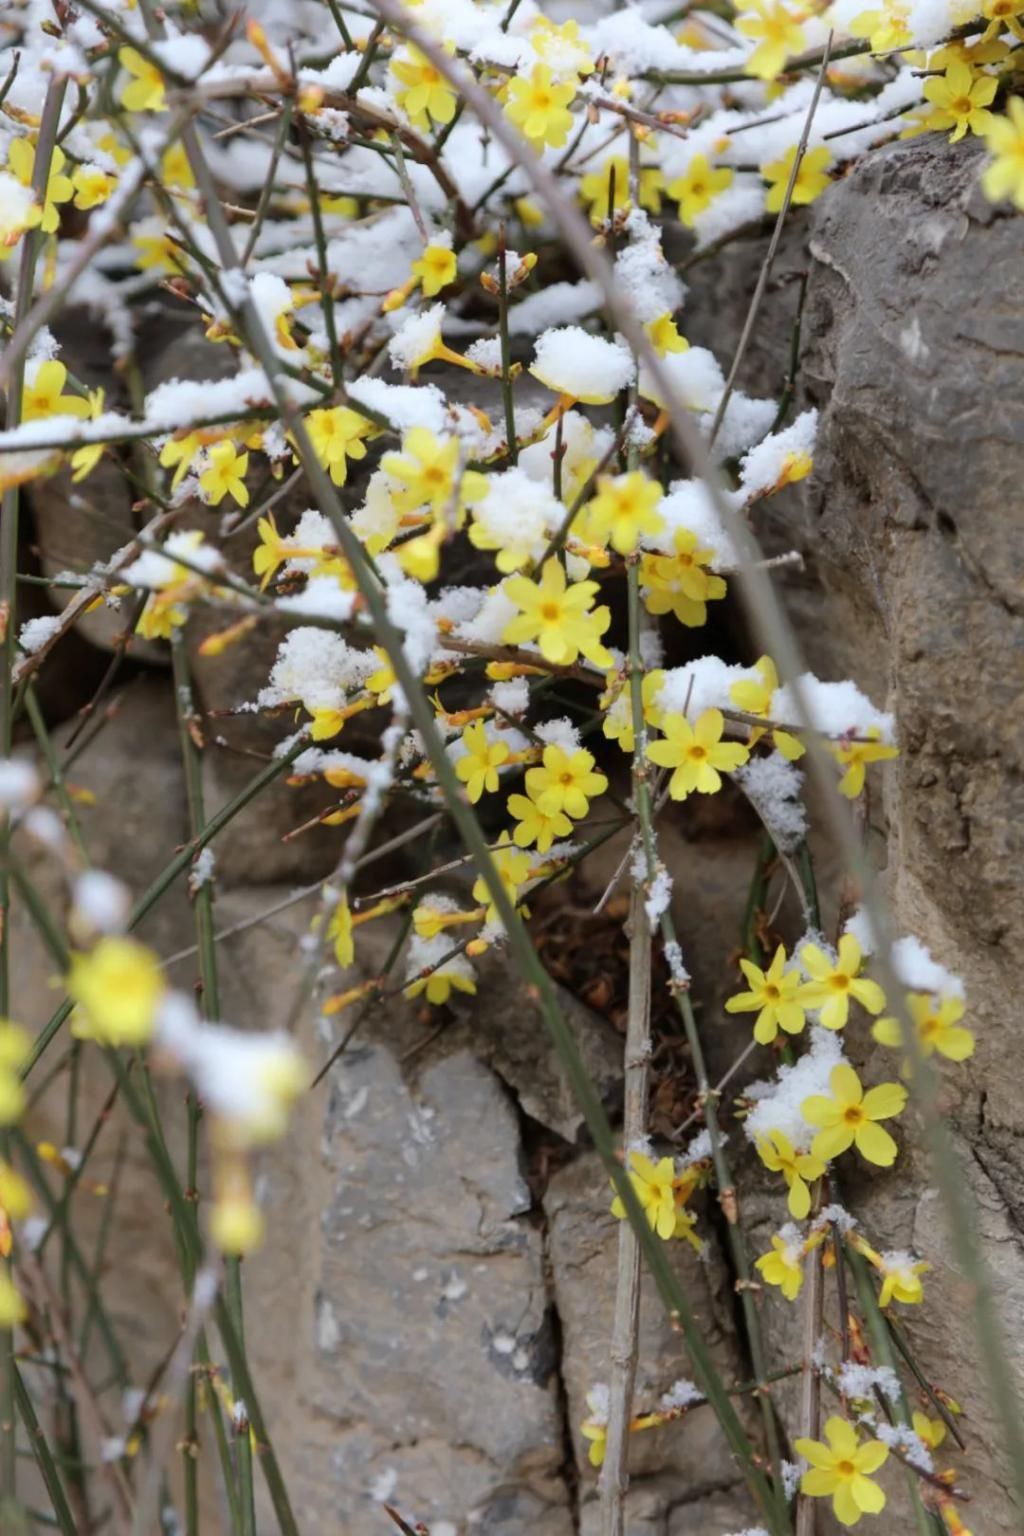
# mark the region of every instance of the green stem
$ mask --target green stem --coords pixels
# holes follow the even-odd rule
[[[78,1536],[77,1529],[68,1504],[61,1479],[48,1444],[45,1432],[40,1425],[29,1394],[16,1364],[13,1369],[14,1393],[16,1406],[52,1504],[55,1526],[66,1536]],[[8,1438],[13,1442],[15,1438],[13,1431]]]

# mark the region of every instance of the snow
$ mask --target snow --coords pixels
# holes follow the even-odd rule
[[[732,709],[730,689],[739,681],[760,680],[756,669],[735,664],[728,664],[716,656],[705,656],[678,668],[668,669],[656,699],[657,706],[667,712],[685,714],[692,724],[709,708]]]
[[[890,1424],[883,1419],[871,1420],[874,1436],[888,1446],[900,1450],[911,1465],[929,1473],[934,1472],[934,1462],[930,1450],[910,1426],[903,1424]]]
[[[74,883],[72,904],[74,917],[77,922],[98,933],[105,934],[121,932],[126,924],[131,904],[131,893],[120,880],[103,870],[91,869],[83,872],[77,876]]]
[[[62,621],[59,615],[44,615],[27,620],[21,627],[18,634],[18,644],[23,652],[30,655],[35,654],[60,633],[62,625]]]
[[[446,313],[445,305],[439,302],[426,309],[408,317],[392,338],[388,346],[388,352],[393,367],[410,371],[430,358],[440,341],[442,323]]]
[[[276,599],[276,605],[281,611],[345,623],[351,618],[357,598],[357,592],[343,590],[335,577],[327,575],[312,576],[301,593]]]
[[[783,852],[792,852],[806,836],[808,823],[806,811],[800,797],[804,774],[776,751],[766,757],[752,757],[747,764],[736,770],[733,776],[755,808],[777,847]]]
[[[433,384],[419,386],[395,385],[374,377],[365,376],[347,385],[347,394],[355,409],[362,405],[387,419],[396,430],[403,433],[416,426],[423,426],[436,433],[444,430],[446,403],[442,392]]]
[[[606,403],[634,380],[635,368],[632,356],[625,344],[594,336],[574,325],[545,330],[538,338],[530,372],[555,393],[567,395],[584,402]]]
[[[535,734],[544,744],[557,745],[570,754],[580,749],[581,741],[578,729],[566,716],[538,724],[535,728]]]
[[[9,813],[25,810],[40,794],[40,785],[35,769],[31,763],[22,758],[0,759],[0,809]]]
[[[659,1410],[670,1411],[677,1409],[683,1409],[705,1402],[705,1397],[693,1382],[685,1378],[679,1378],[659,1399],[658,1404]]]
[[[673,536],[680,527],[694,533],[699,548],[713,550],[713,557],[709,563],[711,570],[717,572],[730,569],[739,564],[739,555],[728,535],[707,485],[698,479],[672,482],[668,493],[659,504],[659,512],[665,524],[664,531],[644,544],[670,552],[674,548]],[[737,510],[743,499],[737,493],[725,491],[723,495]]]
[[[644,398],[652,400],[660,409],[684,407],[693,412],[709,412],[715,409],[724,388],[725,380],[720,366],[712,353],[704,347],[692,346],[686,351],[667,354],[659,359],[660,374],[666,376],[670,391],[669,397],[665,396],[645,365],[640,367],[639,392]]]
[[[829,1079],[832,1069],[845,1059],[839,1034],[813,1025],[809,1031],[810,1050],[791,1066],[780,1066],[775,1082],[762,1082],[751,1084],[746,1093],[756,1102],[744,1122],[745,1133],[753,1144],[774,1130],[781,1131],[797,1151],[809,1151],[817,1129],[803,1119],[800,1106],[809,1096],[829,1093]]]
[[[747,499],[771,491],[783,474],[788,461],[797,453],[812,456],[817,426],[818,412],[812,409],[804,412],[788,427],[777,433],[770,434],[745,454],[740,467],[741,486]]]
[[[267,686],[258,694],[258,704],[264,708],[300,701],[309,709],[339,707],[347,691],[361,686],[381,664],[371,651],[361,651],[351,646],[338,634],[320,627],[301,626],[292,630],[281,643]]]
[[[895,730],[893,716],[877,709],[852,681],[824,682],[807,672],[797,680],[797,686],[802,697],[810,726],[831,737],[838,738],[849,735],[867,736],[873,729],[879,731],[882,742],[893,742]],[[802,725],[804,714],[798,707],[793,688],[785,684],[773,693],[768,716],[781,724]]]
[[[588,280],[575,283],[556,282],[525,296],[509,311],[509,331],[511,335],[525,335],[532,336],[559,321],[563,323],[583,318],[595,312],[601,306],[601,293],[596,284]]]

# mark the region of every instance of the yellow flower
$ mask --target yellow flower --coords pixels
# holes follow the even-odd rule
[[[788,1189],[788,1210],[797,1221],[806,1218],[810,1210],[810,1192],[807,1183],[821,1177],[825,1170],[824,1162],[812,1153],[797,1153],[788,1138],[779,1130],[772,1130],[767,1137],[757,1139],[757,1149],[765,1166],[771,1171],[783,1173]]]
[[[426,132],[432,124],[449,124],[455,116],[456,96],[444,77],[418,49],[411,45],[392,58],[391,70],[405,89],[397,93],[397,102],[416,128]],[[455,49],[454,43],[446,42],[443,49],[447,54],[454,55]]]
[[[422,257],[412,263],[412,272],[419,282],[425,297],[433,298],[445,287],[454,281],[457,274],[457,261],[454,251],[443,245],[429,244],[425,248]]]
[[[508,745],[500,740],[488,740],[485,725],[481,720],[467,725],[462,734],[462,741],[467,753],[455,762],[455,772],[460,781],[466,784],[468,796],[472,803],[477,803],[485,792],[492,793],[497,791],[499,784],[498,767],[508,759],[510,754]]]
[[[507,806],[509,813],[518,821],[513,831],[513,839],[517,846],[525,848],[535,843],[540,853],[547,853],[556,839],[572,835],[572,821],[561,811],[545,815],[536,801],[523,794],[516,793],[509,796]]]
[[[22,1027],[9,1021],[0,1019],[0,1126],[10,1126],[17,1122],[25,1107],[26,1096],[19,1074],[21,1068],[27,1060],[31,1049],[31,1038]]]
[[[452,963],[438,967],[428,976],[415,979],[405,988],[405,996],[412,998],[425,992],[428,1003],[438,1006],[448,1003],[452,989],[472,996],[477,992],[476,984],[472,977]]]
[[[579,22],[570,19],[560,25],[539,14],[530,27],[530,41],[533,48],[542,61],[552,66],[553,72],[564,74],[571,73],[585,75],[593,72],[593,57],[590,45],[579,35]]]
[[[211,1209],[209,1221],[210,1237],[220,1251],[231,1256],[242,1256],[261,1247],[265,1231],[265,1222],[259,1207],[248,1193],[232,1194],[215,1201]]]
[[[89,417],[91,408],[89,401],[84,397],[62,394],[67,377],[67,370],[64,364],[58,360],[50,359],[31,366],[27,373],[22,399],[22,420],[26,422],[58,415],[68,415],[80,418]]]
[[[988,110],[998,89],[998,79],[994,76],[975,73],[965,61],[953,60],[942,78],[930,77],[924,81],[923,96],[935,107],[925,120],[925,127],[941,131],[952,129],[949,142],[957,142],[969,131],[980,136],[985,135],[993,124],[993,116]]]
[[[948,1060],[959,1062],[965,1060],[973,1054],[975,1042],[972,1032],[958,1023],[966,1010],[963,1000],[953,995],[937,999],[925,993],[911,992],[906,995],[906,1004],[923,1054],[928,1057],[936,1051]],[[872,1028],[873,1037],[881,1044],[897,1048],[904,1044],[901,1022],[893,1016],[877,1019]]]
[[[772,1251],[761,1256],[755,1261],[755,1267],[767,1284],[778,1286],[787,1300],[794,1301],[799,1294],[803,1280],[802,1260],[804,1256],[804,1249],[798,1233],[795,1228],[786,1228],[782,1233],[773,1235],[771,1239]]]
[[[675,1236],[676,1222],[676,1176],[673,1159],[664,1156],[656,1163],[641,1153],[634,1151],[629,1156],[629,1175],[630,1181],[652,1229],[665,1241]],[[626,1209],[620,1197],[616,1196],[611,1205],[611,1214],[620,1219],[626,1219]]]
[[[332,944],[338,965],[343,968],[347,968],[353,964],[354,956],[353,917],[347,897],[345,894],[335,906],[329,922],[326,938]]]
[[[102,204],[110,197],[116,186],[116,179],[96,165],[83,163],[76,167],[71,178],[75,191],[74,206],[83,211],[87,211]]]
[[[520,575],[506,578],[501,590],[522,611],[506,625],[502,637],[505,643],[515,645],[535,640],[543,658],[554,665],[572,665],[581,653],[596,666],[609,667],[613,659],[599,639],[610,624],[610,611],[606,606],[591,610],[590,605],[599,588],[596,581],[584,581],[567,585],[565,571],[556,557],[552,556],[544,564],[540,584]]]
[[[793,205],[805,205],[814,201],[830,184],[828,169],[833,160],[828,147],[823,145],[806,151],[801,160],[794,187],[791,201]],[[782,159],[760,166],[762,177],[770,183],[765,202],[766,212],[780,212],[797,149],[795,145],[789,148]]]
[[[203,446],[199,432],[191,432],[183,435],[170,437],[160,450],[159,461],[162,467],[175,467],[175,472],[172,478],[172,490],[176,490]]]
[[[771,700],[779,685],[777,672],[773,661],[766,655],[762,655],[755,664],[761,680],[740,680],[730,686],[730,698],[737,708],[749,714],[767,718],[770,713]],[[805,753],[805,747],[796,737],[786,731],[774,730],[771,734],[773,745],[789,761],[796,761]],[[762,728],[754,727],[751,731],[748,746],[753,747],[766,733]]]
[[[10,1164],[0,1161],[0,1208],[11,1221],[22,1221],[31,1213],[33,1202],[31,1191],[27,1183]]]
[[[922,1412],[915,1410],[912,1415],[912,1426],[916,1435],[930,1450],[936,1450],[946,1437],[946,1426],[940,1418],[932,1418]]]
[[[644,329],[656,353],[660,356],[689,350],[689,341],[679,333],[677,325],[668,310],[645,324]]]
[[[781,73],[788,57],[801,51],[805,42],[804,28],[780,0],[751,0],[752,14],[745,13],[735,22],[736,30],[746,36],[758,41],[759,45],[744,64],[746,73],[766,81],[772,81]]]
[[[864,740],[832,745],[831,750],[838,763],[847,769],[838,786],[841,793],[848,798],[854,798],[860,794],[864,786],[866,765],[873,762],[891,760],[900,755],[897,747],[884,744],[880,741],[880,729],[874,725],[868,731],[869,740]]]
[[[74,191],[72,180],[62,173],[67,159],[58,145],[52,151],[43,210],[38,225],[44,233],[55,233],[58,227],[60,217],[57,205],[70,201]],[[27,138],[14,138],[8,147],[8,169],[25,188],[30,188],[32,184],[36,149]]]
[[[455,499],[456,476],[459,468],[459,441],[454,437],[438,437],[427,428],[415,427],[406,433],[402,443],[402,452],[385,454],[380,464],[386,474],[400,481],[404,488],[395,494],[394,501],[403,513],[411,513],[425,506],[440,519]],[[458,487],[458,520],[460,525],[464,506],[480,499],[487,491],[486,477],[476,471],[464,471]]]
[[[640,576],[645,606],[652,615],[662,615],[670,612],[687,627],[699,627],[707,621],[707,602],[726,597],[727,585],[724,579],[705,568],[714,557],[714,549],[699,547],[696,534],[680,526],[673,534],[673,552],[669,554],[644,554],[641,559]]]
[[[589,799],[603,793],[609,784],[605,775],[594,770],[594,756],[583,748],[570,752],[555,744],[544,747],[541,766],[529,769],[526,775],[527,791],[545,815],[552,816],[562,812],[577,820],[587,815],[589,810]]]
[[[623,475],[598,477],[597,494],[586,507],[584,536],[592,542],[604,545],[609,542],[619,554],[628,554],[634,551],[641,537],[658,533],[664,529],[664,520],[657,508],[663,497],[661,485],[638,470]]]
[[[1020,211],[1024,211],[1024,100],[1014,95],[1007,98],[1007,116],[992,116],[985,133],[986,145],[991,159],[982,171],[981,184],[986,197],[994,203],[1010,199]]]
[[[100,442],[79,447],[71,456],[72,476],[73,482],[78,483],[94,470],[103,455],[105,444]],[[104,391],[101,387],[89,392],[87,404],[90,420],[96,420],[103,411],[104,401]]]
[[[367,450],[364,440],[374,429],[372,423],[355,411],[347,407],[340,406],[311,411],[306,419],[306,426],[320,465],[329,471],[332,482],[339,487],[346,483],[348,459],[359,461],[365,458]]]
[[[249,493],[244,483],[244,477],[248,468],[248,453],[238,454],[231,440],[223,440],[209,448],[209,466],[199,475],[199,485],[211,505],[218,506],[226,495],[230,494],[236,503],[244,507],[249,503]]]
[[[688,228],[692,228],[698,215],[706,210],[717,195],[733,184],[734,171],[726,167],[711,169],[705,155],[698,154],[694,156],[684,174],[668,185],[667,190],[668,196],[677,201],[680,221]]]
[[[134,47],[123,47],[118,54],[119,63],[133,77],[124,87],[121,94],[121,102],[130,112],[161,111],[166,107],[163,76],[158,68],[143,57]]]
[[[871,1089],[865,1094],[857,1074],[847,1063],[839,1063],[830,1074],[831,1096],[815,1095],[803,1100],[800,1113],[809,1124],[820,1127],[812,1145],[812,1154],[829,1162],[854,1145],[867,1161],[878,1166],[891,1166],[898,1152],[894,1139],[876,1122],[900,1115],[907,1101],[907,1090],[897,1083],[885,1083]]]
[[[853,37],[870,39],[871,53],[883,53],[903,47],[911,40],[907,16],[908,8],[894,0],[884,0],[883,7],[862,11],[850,21],[848,29]]]
[[[492,855],[496,870],[509,901],[515,905],[519,887],[528,879],[531,863],[530,855],[514,847],[509,841],[506,831]],[[472,889],[473,900],[487,904],[485,921],[490,924],[498,920],[497,910],[491,900],[487,885],[482,876],[478,876]]]
[[[813,1497],[831,1497],[834,1515],[843,1525],[852,1526],[858,1523],[862,1514],[879,1514],[886,1505],[886,1495],[869,1475],[879,1470],[888,1457],[888,1447],[878,1439],[860,1442],[853,1426],[840,1416],[831,1416],[825,1424],[826,1443],[800,1438],[793,1441],[796,1452],[811,1464],[811,1469],[803,1474],[800,1486],[802,1492]]]
[[[129,937],[105,936],[87,953],[73,953],[67,983],[68,994],[79,1006],[82,1015],[75,1014],[71,1031],[79,1038],[94,1039],[105,1045],[142,1045],[152,1033],[158,1005],[165,992],[165,983],[159,960],[148,947]]]
[[[669,786],[671,799],[684,800],[691,792],[710,794],[719,791],[722,783],[719,771],[732,771],[745,762],[749,755],[746,747],[738,743],[723,742],[724,718],[718,709],[710,709],[703,712],[694,727],[682,714],[668,714],[663,723],[664,738],[648,744],[646,756],[660,766],[675,769]]]
[[[554,82],[550,67],[539,63],[526,78],[516,75],[509,83],[505,114],[538,150],[543,146],[560,147],[565,144],[573,119],[568,107],[577,92],[574,81]]]
[[[859,944],[852,934],[844,934],[839,942],[837,959],[834,963],[827,954],[816,945],[804,945],[800,952],[800,960],[811,979],[802,985],[799,995],[800,1004],[807,1009],[820,1008],[820,1021],[826,1028],[837,1030],[844,1027],[848,1019],[849,1001],[852,997],[873,1014],[878,1015],[885,1006],[885,996],[879,984],[859,975],[863,961]]]
[[[8,1330],[18,1326],[25,1321],[28,1315],[27,1307],[11,1278],[8,1265],[0,1265],[0,1329]]]
[[[631,183],[629,163],[623,155],[611,155],[604,159],[597,170],[586,173],[580,180],[580,198],[588,209],[591,223],[598,227],[613,213],[620,211],[624,213],[631,207],[630,187]],[[663,176],[658,166],[643,165],[639,173],[639,202],[642,207],[654,213],[660,211]]]
[[[920,1276],[930,1270],[931,1265],[924,1261],[915,1261],[910,1254],[902,1252],[888,1252],[879,1254],[865,1247],[866,1256],[882,1276],[882,1284],[879,1295],[879,1306],[888,1307],[893,1300],[910,1305],[920,1305],[924,1298],[924,1290]]]
[[[622,751],[632,754],[634,747],[634,737],[631,692],[627,679],[613,672],[608,675],[606,691],[600,698],[600,705],[605,712],[602,730],[606,738],[616,741]],[[664,670],[657,669],[644,675],[641,687],[641,700],[644,723],[659,727],[662,715],[657,701],[665,679]]]
[[[751,990],[729,997],[724,1006],[729,1013],[758,1011],[753,1037],[761,1044],[767,1045],[774,1041],[780,1027],[791,1035],[801,1033],[805,1023],[805,1013],[798,996],[801,983],[799,973],[794,969],[786,970],[786,950],[780,944],[768,969],[762,970],[749,960],[741,959],[739,963]]]
[[[580,1427],[581,1433],[590,1443],[588,1447],[588,1459],[591,1465],[598,1468],[602,1466],[605,1458],[607,1437],[607,1424],[592,1420],[586,1420]]]

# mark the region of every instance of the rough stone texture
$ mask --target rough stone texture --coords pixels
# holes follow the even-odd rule
[[[1020,223],[984,205],[977,183],[979,152],[926,141],[892,147],[870,158],[816,205],[810,231],[811,268],[802,374],[808,397],[822,409],[821,436],[803,529],[812,576],[822,582],[836,664],[894,710],[903,753],[888,777],[888,885],[900,931],[915,933],[964,978],[978,1046],[971,1063],[945,1071],[944,1112],[956,1138],[1015,1367],[1024,1367],[1020,1320],[1024,1286],[1024,1124],[1013,998],[1019,989],[1018,935],[1024,922],[1024,750],[1019,706],[1024,693],[1024,545],[1017,508],[1024,474],[1024,307],[1016,279],[1021,253]],[[894,1246],[914,1246],[934,1265],[924,1315],[907,1320],[922,1359],[968,1409],[973,1527],[991,1532],[1017,1530],[990,1402],[978,1364],[964,1295],[923,1158],[908,1173],[872,1186],[869,1221]]]

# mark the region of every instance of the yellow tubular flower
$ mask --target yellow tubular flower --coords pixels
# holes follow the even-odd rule
[[[616,741],[623,752],[633,754],[634,740],[631,695],[627,680],[612,672],[607,679],[607,687],[599,702],[604,713],[603,732],[606,738]],[[650,726],[660,726],[662,714],[657,701],[665,679],[664,670],[657,669],[644,676],[641,691],[644,722]]]
[[[217,507],[227,494],[240,506],[248,505],[249,493],[244,483],[244,477],[248,468],[248,453],[238,454],[232,442],[225,440],[209,448],[209,466],[200,474],[199,485],[209,503]]]
[[[738,743],[721,741],[725,720],[718,709],[705,710],[693,727],[682,714],[668,714],[663,723],[664,738],[650,743],[647,748],[647,757],[660,766],[675,769],[669,786],[671,799],[684,800],[691,792],[710,794],[719,791],[722,783],[719,771],[731,771],[745,763],[749,755],[746,747]]]
[[[425,247],[422,257],[412,263],[412,272],[420,284],[424,297],[433,298],[445,287],[453,282],[457,274],[457,260],[454,252],[446,246],[431,244]]]
[[[513,831],[513,840],[518,847],[527,848],[534,843],[541,854],[548,852],[555,840],[571,835],[573,824],[567,815],[560,811],[550,814],[545,814],[534,799],[522,794],[516,793],[510,795],[507,804],[508,811],[517,823]]]
[[[395,494],[394,500],[403,513],[411,513],[422,507],[429,508],[435,517],[442,517],[454,499],[456,478],[459,466],[459,441],[454,437],[438,437],[427,428],[415,427],[404,435],[401,453],[388,453],[383,456],[381,466],[385,473],[401,482],[403,489]],[[476,471],[464,471],[458,489],[459,527],[465,505],[479,500],[487,491],[486,477]]]
[[[919,1411],[915,1410],[912,1415],[912,1426],[919,1439],[931,1450],[936,1450],[946,1437],[946,1427],[942,1419],[934,1419]]]
[[[798,997],[801,981],[799,972],[794,969],[786,971],[786,949],[780,945],[766,972],[748,960],[742,958],[739,963],[751,990],[729,997],[724,1006],[729,1013],[758,1011],[758,1016],[755,1022],[754,1037],[760,1044],[770,1044],[776,1039],[780,1027],[790,1034],[799,1034],[805,1026],[805,1014]]]
[[[956,142],[969,132],[981,136],[986,135],[994,119],[988,110],[998,89],[998,79],[994,76],[975,73],[965,61],[956,60],[950,63],[943,77],[930,77],[924,81],[923,96],[935,108],[924,121],[927,128],[943,131],[951,128],[950,142]]]
[[[625,213],[631,206],[631,176],[629,163],[625,156],[611,155],[602,161],[599,168],[584,175],[580,182],[580,199],[589,211],[590,222],[598,227],[613,214],[620,212]],[[642,207],[653,213],[660,212],[663,177],[659,167],[647,165],[640,168],[639,181],[639,202]]]
[[[502,885],[510,902],[516,904],[519,888],[529,877],[531,862],[529,855],[517,849],[510,843],[507,832],[502,834],[498,848],[493,852],[493,860]],[[491,899],[487,885],[482,877],[478,877],[472,889],[473,899],[481,903],[486,903],[486,922],[490,923],[498,920],[497,910]]]
[[[838,786],[841,793],[848,798],[852,799],[859,795],[864,787],[866,765],[875,762],[895,759],[899,754],[899,748],[881,743],[879,727],[871,727],[867,734],[872,739],[832,745],[831,750],[837,762],[847,769]]]
[[[835,1030],[844,1028],[848,1018],[849,1002],[851,996],[875,1016],[886,1006],[884,993],[878,984],[859,974],[863,962],[859,944],[852,934],[844,934],[839,942],[837,959],[834,963],[818,946],[811,944],[801,947],[800,960],[811,979],[802,985],[799,992],[799,1002],[807,1009],[820,1008],[820,1021],[827,1028]]]
[[[795,1451],[812,1465],[803,1475],[800,1486],[802,1492],[813,1497],[831,1497],[834,1515],[843,1525],[852,1526],[858,1523],[862,1514],[879,1514],[886,1505],[885,1493],[869,1476],[882,1466],[888,1457],[888,1447],[878,1439],[860,1442],[853,1426],[839,1416],[831,1416],[825,1424],[826,1443],[801,1438],[794,1441]]]
[[[591,610],[590,605],[599,588],[597,582],[585,581],[567,585],[565,571],[557,558],[553,556],[544,563],[540,584],[520,575],[507,578],[501,587],[505,594],[522,612],[505,626],[502,637],[505,643],[515,645],[535,640],[542,656],[553,665],[572,665],[581,653],[596,666],[609,667],[613,659],[599,639],[610,624],[610,611],[606,606]]]
[[[67,370],[64,364],[57,360],[49,359],[28,368],[22,399],[22,420],[26,422],[58,415],[67,415],[86,419],[91,413],[91,407],[88,399],[75,395],[62,394],[67,378]]]
[[[689,350],[689,341],[679,333],[676,323],[668,310],[653,320],[646,323],[644,329],[656,352],[660,356]]]
[[[676,1222],[676,1196],[674,1163],[670,1157],[661,1158],[656,1164],[643,1154],[634,1151],[629,1154],[629,1175],[630,1181],[652,1229],[665,1241],[675,1236]],[[611,1205],[611,1214],[619,1219],[626,1219],[626,1209],[620,1197],[616,1196]]]
[[[466,784],[468,796],[472,803],[477,803],[485,791],[491,793],[496,792],[499,786],[498,767],[508,759],[510,754],[508,745],[501,741],[488,739],[484,722],[478,721],[467,726],[462,733],[462,741],[467,753],[455,762],[455,772],[460,781]]]
[[[991,159],[982,172],[982,187],[986,197],[994,203],[1010,199],[1019,210],[1024,211],[1024,99],[1011,95],[1006,102],[1007,115],[1003,117],[993,116],[985,132],[986,144]]]
[[[932,1268],[926,1261],[914,1261],[910,1255],[898,1251],[879,1254],[870,1253],[868,1257],[883,1277],[879,1297],[879,1305],[886,1308],[894,1300],[904,1304],[917,1305],[923,1303],[924,1293],[920,1276]]]
[[[520,130],[535,148],[564,146],[573,122],[569,106],[577,92],[573,81],[554,82],[550,67],[539,63],[528,77],[516,76],[509,83],[505,114]]]
[[[717,195],[733,184],[734,171],[728,167],[711,168],[705,155],[698,154],[693,157],[684,175],[669,184],[666,190],[669,197],[677,201],[680,221],[688,228],[692,228],[698,215],[706,210]]]
[[[923,1054],[929,1056],[936,1052],[954,1062],[964,1061],[973,1054],[975,1043],[972,1032],[959,1023],[965,1011],[963,999],[952,996],[937,999],[925,993],[911,992],[906,995],[906,1004]],[[895,1016],[877,1019],[872,1028],[872,1035],[880,1044],[898,1048],[904,1044],[902,1024]]]
[[[700,627],[707,621],[707,602],[726,597],[727,585],[724,579],[706,569],[715,552],[708,548],[700,548],[695,534],[682,526],[673,533],[673,553],[642,555],[640,577],[645,607],[652,614],[658,616],[671,612],[686,627]]]
[[[770,713],[771,700],[779,685],[777,671],[773,661],[766,655],[762,655],[755,664],[760,676],[760,682],[751,679],[738,681],[730,686],[730,698],[737,708],[745,713],[767,718]],[[783,730],[774,730],[770,736],[776,749],[789,761],[796,761],[804,754],[805,748],[798,738]],[[760,728],[752,727],[748,744],[751,748],[767,733]]]
[[[805,34],[802,26],[780,0],[751,0],[752,14],[745,13],[734,23],[738,32],[757,41],[759,45],[745,64],[746,73],[766,81],[772,81],[781,73],[788,57],[801,51],[805,43]]]
[[[0,1020],[0,1126],[11,1126],[20,1118],[26,1103],[26,1095],[20,1076],[20,1069],[28,1059],[32,1042],[28,1032],[19,1025],[6,1020]]]
[[[118,58],[120,65],[133,77],[124,87],[121,94],[121,102],[130,112],[163,111],[166,104],[163,78],[159,69],[147,60],[133,47],[124,47],[119,51]]]
[[[74,206],[84,212],[99,206],[109,198],[116,186],[116,179],[95,165],[81,164],[75,168],[71,180],[75,191]]]
[[[788,1187],[788,1207],[790,1215],[796,1220],[803,1220],[809,1214],[811,1201],[808,1183],[820,1178],[826,1169],[823,1161],[811,1153],[797,1153],[788,1138],[780,1130],[772,1130],[767,1139],[758,1138],[757,1149],[764,1164],[770,1171],[782,1173]]]
[[[320,465],[329,471],[332,482],[338,487],[346,483],[348,459],[359,461],[365,458],[367,450],[364,439],[374,432],[373,424],[357,412],[347,407],[338,407],[312,410],[306,418],[306,425]]]
[[[793,205],[805,205],[814,201],[830,184],[828,170],[832,162],[832,156],[827,146],[822,145],[806,151],[801,160],[791,200]],[[797,150],[795,145],[789,148],[781,160],[762,165],[760,169],[762,177],[770,184],[766,195],[765,206],[767,212],[780,212]]]
[[[159,1003],[165,992],[165,983],[159,960],[149,948],[128,937],[106,935],[87,953],[73,953],[66,983],[68,994],[79,1007],[72,1021],[72,1034],[111,1046],[143,1044],[152,1033]]]
[[[830,1161],[854,1145],[867,1162],[880,1166],[891,1166],[897,1154],[897,1146],[893,1138],[876,1122],[900,1115],[907,1101],[907,1090],[897,1083],[885,1083],[865,1092],[855,1071],[847,1063],[839,1063],[830,1074],[831,1096],[815,1095],[803,1100],[800,1113],[809,1124],[820,1127],[812,1145],[813,1156]]]
[[[581,749],[570,752],[555,744],[544,747],[541,766],[528,769],[525,779],[527,791],[544,816],[557,816],[560,812],[579,821],[589,813],[589,799],[602,794],[609,785],[604,774],[594,770],[595,759],[589,751]]]
[[[414,126],[422,131],[428,131],[431,125],[447,125],[454,118],[456,107],[456,96],[444,77],[418,49],[410,45],[392,58],[391,71],[405,88],[397,93],[397,101]],[[446,42],[443,51],[454,56],[455,48],[454,43]]]
[[[584,538],[601,545],[609,542],[619,554],[633,553],[642,536],[657,534],[664,529],[664,519],[656,509],[664,496],[660,484],[638,470],[623,475],[598,477],[596,495],[585,510]]]
[[[74,192],[72,180],[62,172],[67,159],[58,145],[52,151],[43,210],[38,225],[45,234],[57,232],[60,217],[57,205],[70,201]],[[12,140],[8,149],[8,168],[15,178],[26,188],[31,188],[35,161],[35,146],[26,138],[17,138]]]
[[[105,445],[101,443],[83,445],[71,455],[72,477],[73,482],[78,483],[94,470],[103,455]],[[103,411],[104,401],[104,392],[101,387],[89,392],[87,404],[90,420],[96,420]]]
[[[794,1301],[799,1294],[803,1281],[802,1263],[804,1251],[798,1232],[793,1228],[786,1228],[782,1233],[773,1235],[771,1239],[771,1251],[759,1257],[755,1262],[755,1267],[767,1284],[779,1287],[787,1300]]]

